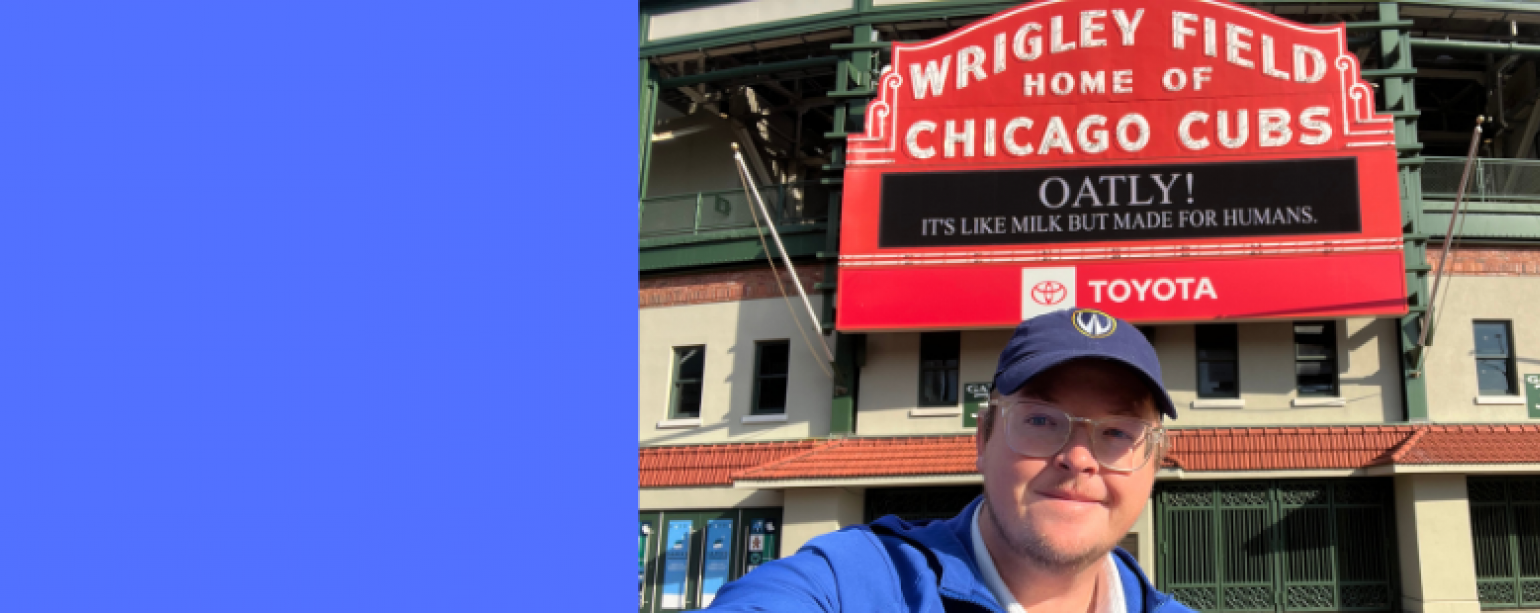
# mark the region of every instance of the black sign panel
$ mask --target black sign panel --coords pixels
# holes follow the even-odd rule
[[[880,248],[986,245],[1010,245],[1162,239],[1217,238],[1360,232],[1361,228],[1357,158],[1324,158],[1300,160],[885,174],[881,179]]]

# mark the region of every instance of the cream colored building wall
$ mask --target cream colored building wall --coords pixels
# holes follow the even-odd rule
[[[1243,407],[1195,408],[1197,383],[1195,333],[1192,324],[1155,325],[1154,342],[1161,363],[1163,380],[1180,414],[1173,426],[1362,424],[1400,421],[1402,415],[1400,382],[1396,374],[1396,339],[1393,319],[1356,318],[1336,321],[1340,406],[1297,406],[1292,321],[1238,323],[1239,374]],[[865,367],[861,375],[857,427],[860,435],[959,434],[972,432],[962,426],[960,401],[954,414],[917,407],[920,333],[876,333],[868,335]],[[991,381],[1000,351],[1011,337],[1012,329],[962,331],[959,373],[961,383]]]
[[[639,311],[639,438],[641,445],[684,444],[778,440],[828,436],[833,383],[823,371],[797,329],[784,299],[776,298],[704,304],[646,308]],[[751,414],[756,340],[788,340],[790,344],[786,422],[744,423],[743,419]],[[675,428],[659,427],[659,423],[669,419],[673,348],[691,345],[706,345],[700,426]],[[815,312],[820,308],[821,297],[811,296]]]
[[[792,555],[808,541],[817,536],[863,522],[864,490],[859,488],[837,488],[799,488],[786,490],[782,512],[783,528],[780,556],[784,557]]]
[[[857,434],[864,435],[942,434],[966,434],[974,430],[963,426],[961,392],[957,406],[949,412],[944,408],[918,407],[920,333],[874,333],[867,336],[866,361],[861,373],[858,405]],[[963,331],[960,336],[959,369],[959,384],[991,381],[999,354],[1013,331],[1009,329]]]
[[[853,8],[853,0],[741,0],[732,2],[668,12],[651,16],[648,28],[648,40],[653,41],[744,26],[761,24]]]
[[[1395,477],[1395,507],[1403,610],[1409,613],[1476,613],[1481,610],[1478,597],[1465,474],[1423,474],[1419,475],[1399,475]]]
[[[1153,493],[1151,499],[1147,500],[1139,518],[1131,529],[1136,535],[1138,543],[1137,560],[1148,578],[1153,582],[1157,581],[1156,570],[1157,548],[1153,525],[1154,508]]]
[[[656,488],[644,488],[640,490],[639,501],[639,509],[643,511],[664,510],[719,509],[741,507],[778,507],[784,505],[784,496],[781,490],[762,490],[735,488],[728,486],[716,487]]]
[[[1396,373],[1396,342],[1394,320],[1366,318],[1336,320],[1339,397],[1343,406],[1295,406],[1300,401],[1295,382],[1292,321],[1238,323],[1237,335],[1240,391],[1243,407],[1197,408],[1197,382],[1195,331],[1193,324],[1156,326],[1154,343],[1162,367],[1163,381],[1180,415],[1172,425],[1185,427],[1194,426],[1357,424],[1399,421],[1402,415],[1400,383]]]
[[[1529,422],[1527,409],[1523,402],[1523,375],[1540,374],[1540,319],[1536,305],[1540,305],[1540,277],[1517,277],[1450,276],[1440,292],[1436,332],[1425,362],[1429,420],[1440,422]],[[1511,404],[1477,404],[1479,389],[1476,372],[1473,324],[1474,320],[1507,320],[1511,322],[1519,394],[1511,397]]]

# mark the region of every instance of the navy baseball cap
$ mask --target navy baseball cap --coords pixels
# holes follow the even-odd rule
[[[1036,316],[1021,323],[1000,355],[993,382],[994,389],[1002,395],[1013,394],[1035,376],[1057,365],[1079,358],[1095,358],[1111,360],[1125,364],[1141,375],[1151,390],[1156,406],[1162,414],[1176,419],[1176,411],[1161,381],[1160,367],[1155,351],[1143,334],[1133,326],[1101,311],[1090,309],[1065,309]]]

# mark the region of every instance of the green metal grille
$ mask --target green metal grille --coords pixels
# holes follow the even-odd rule
[[[1540,605],[1540,477],[1469,477],[1467,483],[1479,599],[1483,608],[1534,608]]]
[[[1356,479],[1340,481],[1265,481],[1186,483],[1163,485],[1157,497],[1157,536],[1160,542],[1158,569],[1161,588],[1189,606],[1202,611],[1390,611],[1395,603],[1391,486],[1387,480]]]

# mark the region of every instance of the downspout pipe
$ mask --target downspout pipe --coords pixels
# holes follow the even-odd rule
[[[1533,55],[1540,55],[1540,45],[1505,42],[1492,42],[1437,39],[1411,38],[1410,45],[1415,50],[1427,50],[1478,53]]]

